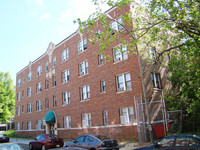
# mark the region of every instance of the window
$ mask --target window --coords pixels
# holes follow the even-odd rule
[[[28,81],[31,81],[32,79],[32,72],[29,72],[28,75]]]
[[[155,50],[152,46],[150,49],[150,58],[153,60],[155,60],[156,55]]]
[[[151,76],[154,89],[155,88],[161,88],[160,74],[158,73],[151,73]]]
[[[118,18],[120,19],[117,19],[117,21],[111,22],[110,27],[112,30],[117,30],[115,31],[123,30],[124,29],[122,25],[121,26],[122,22],[122,18]]]
[[[53,67],[56,67],[56,57],[53,57]]]
[[[134,122],[134,114],[133,107],[127,107],[125,108],[121,108],[120,111],[120,116],[121,124],[130,124]]]
[[[66,116],[65,118],[64,116],[64,128],[71,128],[71,117],[70,116]]]
[[[27,96],[30,97],[31,97],[31,88],[30,86],[27,90]]]
[[[56,96],[53,96],[53,107],[56,107],[57,105],[57,103]]]
[[[48,60],[45,65],[45,71],[48,71]]]
[[[79,53],[87,49],[87,39],[83,39],[82,41],[78,42],[78,53]]]
[[[42,70],[42,66],[38,66],[37,71],[37,76],[41,76]]]
[[[55,88],[56,84],[56,76],[53,76],[53,85]]]
[[[19,132],[20,128],[20,123],[18,121],[17,125],[17,129]]]
[[[80,91],[81,89],[81,101],[82,101],[90,99],[90,86],[84,86],[82,87],[81,87]]]
[[[32,128],[31,121],[28,121],[28,130],[31,130]]]
[[[36,111],[41,111],[41,101],[39,100],[40,101],[36,101]]]
[[[48,109],[49,107],[49,101],[47,97],[45,100],[45,108]]]
[[[22,86],[21,85],[21,79],[18,79],[18,87]]]
[[[90,73],[88,71],[88,61],[85,61],[79,64],[80,76]]]
[[[99,62],[99,65],[103,65],[103,55],[101,54],[98,56],[99,60],[98,58]]]
[[[22,122],[22,130],[24,130],[24,122]]]
[[[131,80],[130,73],[127,73],[119,75],[117,77],[117,92],[125,91],[130,90],[132,89],[131,82]]]
[[[24,113],[24,105],[22,105],[22,113]]]
[[[101,31],[99,30],[97,30],[95,34],[98,40],[99,38],[100,40]]]
[[[37,84],[36,87],[37,88],[36,91],[38,93],[42,91],[42,83],[41,82]]]
[[[45,89],[47,90],[49,87],[49,82],[46,78],[45,83]]]
[[[41,120],[37,120],[36,130],[37,128],[37,130],[41,130],[41,124],[42,126]]]
[[[126,46],[122,45],[118,46],[113,49],[114,58],[114,62],[116,62],[128,59],[127,48]]]
[[[23,76],[23,84],[25,81],[25,76]]]
[[[62,82],[64,83],[69,81],[69,70],[66,70],[62,72]]]
[[[68,104],[70,104],[70,92],[69,91],[64,93],[63,94],[63,105]]]
[[[17,101],[20,101],[20,92],[18,92],[17,95]]]
[[[102,93],[106,92],[105,80],[101,80],[100,82],[101,86],[101,91]]]
[[[24,97],[24,89],[22,92],[22,97]]]
[[[108,114],[107,110],[104,110],[103,113],[103,117],[104,125],[108,125]]]
[[[64,62],[69,59],[69,49],[67,49],[63,51],[61,57],[62,62]]]
[[[18,105],[17,110],[17,116],[20,116],[20,107]]]
[[[90,127],[91,125],[91,113],[84,113],[86,114],[82,114],[82,126],[85,127]]]
[[[31,103],[27,104],[27,113],[31,113],[32,111]]]

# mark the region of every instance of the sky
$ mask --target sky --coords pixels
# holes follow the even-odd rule
[[[28,65],[30,61],[33,61],[45,53],[47,49],[50,42],[52,42],[56,45],[57,44],[66,38],[77,30],[79,26],[73,22],[75,20],[79,18],[83,20],[87,19],[91,13],[95,11],[95,7],[92,3],[92,0],[0,0],[0,72],[9,72],[15,85],[16,82],[16,74],[22,69]],[[109,8],[104,7],[103,9],[107,10]]]

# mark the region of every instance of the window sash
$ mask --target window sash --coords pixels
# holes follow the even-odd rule
[[[114,53],[114,62],[115,62],[128,59],[127,47],[124,45],[120,45],[122,46],[118,46],[113,49]]]
[[[131,80],[130,73],[124,73],[126,74],[118,75],[117,78],[117,91],[119,92],[129,90],[133,89],[132,88]]]
[[[65,70],[63,73],[63,83],[70,81],[69,80],[69,70]]]
[[[70,92],[69,91],[64,93],[63,94],[63,104],[70,104]]]
[[[53,96],[53,107],[56,107],[57,105],[57,103],[56,96]]]
[[[87,39],[84,39],[78,42],[78,51],[79,53],[87,49]]]
[[[133,107],[127,107],[125,108],[121,108],[120,110],[120,114],[121,124],[130,124],[134,122],[134,112]]]
[[[32,72],[29,72],[28,77],[28,81],[31,81],[32,79]]]
[[[106,92],[106,89],[105,80],[102,80],[101,83],[101,92]]]
[[[104,110],[103,112],[104,124],[104,125],[108,125],[108,114],[107,110]]]
[[[56,57],[53,57],[53,67],[56,67]]]
[[[45,70],[48,71],[48,62],[47,60],[45,67],[46,65]]]
[[[45,103],[46,109],[49,108],[49,101],[47,97],[45,100]]]
[[[71,117],[70,116],[66,116],[64,119],[64,127],[67,128],[71,128]]]
[[[87,114],[83,114],[82,117],[82,125],[83,127],[87,127],[91,126],[91,113],[85,113]]]

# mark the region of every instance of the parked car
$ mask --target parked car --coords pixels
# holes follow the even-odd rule
[[[8,136],[5,134],[0,134],[0,142],[9,142],[9,138],[10,140],[9,136]]]
[[[74,142],[69,143],[65,143],[64,146],[67,147],[78,147],[76,146],[86,148],[90,150],[119,150],[119,148],[117,140],[112,139],[105,137],[107,136],[99,135],[84,135],[80,136],[73,141]]]
[[[5,144],[0,144],[0,150],[24,150],[19,144],[15,143],[3,143]]]
[[[38,135],[33,141],[29,142],[29,149],[31,150],[37,148],[35,149],[40,149],[44,150],[50,148],[63,147],[64,143],[62,138],[60,138],[56,135],[48,134],[41,134],[43,135]]]
[[[163,138],[154,144],[150,146],[146,147],[143,147],[135,149],[136,150],[146,150],[167,149],[165,150],[169,149],[172,150],[170,149],[183,150],[195,150],[200,149],[200,136],[194,135],[174,135],[170,136],[167,136]]]

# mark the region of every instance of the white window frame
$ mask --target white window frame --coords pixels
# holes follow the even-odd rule
[[[18,121],[17,126],[17,131],[21,130],[20,129],[20,123]]]
[[[53,87],[57,86],[56,85],[56,76],[53,76]]]
[[[105,122],[103,122],[105,126],[108,125],[109,125],[108,120],[108,112],[109,111],[105,110],[103,112],[103,121]]]
[[[21,85],[21,79],[18,79],[18,87],[22,86]]]
[[[31,81],[32,79],[32,72],[29,72],[28,75],[28,81]]]
[[[63,95],[63,105],[67,105],[71,103],[70,96],[70,92],[68,91],[66,92],[64,92]]]
[[[123,74],[117,75],[116,79],[117,81],[117,92],[127,91],[132,90],[131,77],[130,73],[128,72]]]
[[[53,68],[56,67],[56,57],[54,55],[53,60]]]
[[[27,113],[32,113],[32,105],[33,104],[29,103],[27,105]]]
[[[28,130],[32,130],[32,125],[31,121],[28,121]]]
[[[120,120],[121,124],[125,125],[132,124],[134,123],[134,119],[135,119],[134,115],[134,111],[133,106],[131,106],[129,107],[121,108],[120,111]]]
[[[105,93],[106,91],[106,85],[105,80],[101,80],[100,82],[101,88],[101,93]]]
[[[37,77],[40,76],[41,76],[42,70],[42,66],[40,66],[42,65],[38,66],[37,71]]]
[[[151,77],[154,89],[155,88],[161,88],[161,83],[160,74],[158,73],[151,73]]]
[[[45,98],[45,108],[48,109],[49,107],[49,99],[47,98]],[[47,106],[48,106],[48,107],[47,108]]]
[[[36,101],[36,111],[41,111],[42,106],[41,105],[41,100],[37,100],[39,101]]]
[[[91,125],[91,113],[86,113],[82,114],[82,127],[90,127]]]
[[[114,62],[122,61],[123,60],[127,60],[128,58],[127,46],[125,45],[121,45],[117,46],[113,48]]]
[[[36,130],[37,128],[37,130],[41,130],[42,129],[41,126],[42,125],[41,120],[37,120]]]
[[[88,61],[84,61],[80,63],[79,66],[79,75],[81,76],[85,75],[89,73],[89,66]]]
[[[49,67],[48,61],[46,61],[45,66],[45,71],[48,71]]]
[[[83,85],[80,89],[81,93],[80,91],[81,95],[81,101],[89,100],[90,98],[90,86],[88,85],[84,86]]]
[[[78,42],[78,53],[80,53],[86,50],[87,50],[87,39],[86,38]]]
[[[68,60],[69,58],[69,49],[67,49],[63,51],[61,55],[61,57],[62,63]]]
[[[65,116],[64,119],[64,128],[68,128],[67,129],[71,128],[71,116]]]
[[[37,84],[37,93],[40,93],[42,90],[42,83],[40,82],[38,83]]]
[[[114,21],[110,23],[110,27],[112,30],[116,30],[116,31],[123,30],[125,28],[121,25],[123,21],[122,18],[117,19],[117,21]],[[118,22],[120,22],[118,23]],[[119,24],[120,23],[120,24]]]
[[[17,101],[20,101],[21,97],[21,95],[19,91],[17,94]]]
[[[20,116],[20,106],[18,106],[17,109],[17,116]]]
[[[104,56],[101,54],[100,53],[98,57],[99,61],[99,65],[103,65]]]
[[[27,96],[30,97],[31,97],[32,89],[31,87],[28,87],[27,92]]]
[[[62,72],[62,82],[65,83],[69,81],[69,69],[68,69]]]
[[[53,107],[57,107],[57,98],[54,94],[53,99]]]

